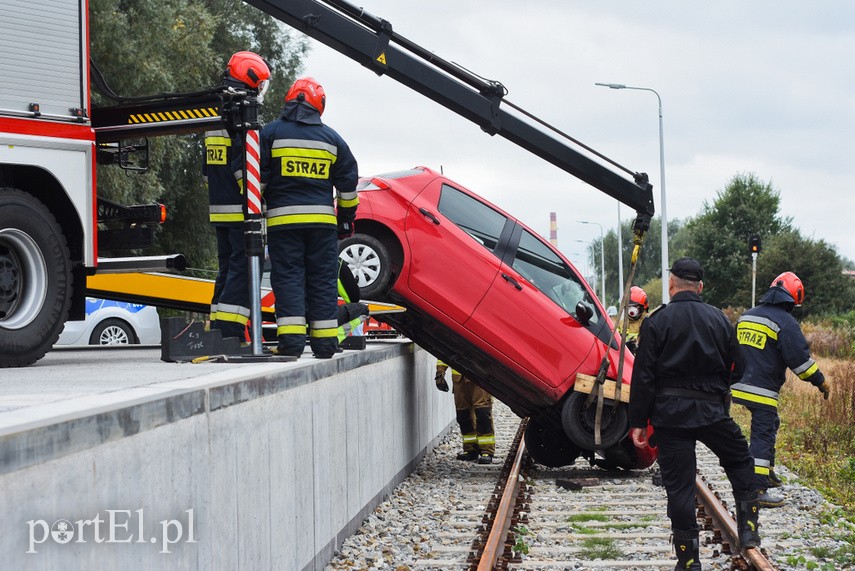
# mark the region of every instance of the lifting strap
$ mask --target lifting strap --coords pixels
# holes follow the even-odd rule
[[[621,338],[619,353],[615,394],[615,406],[619,406],[622,386],[622,377],[625,354],[626,338],[628,323],[627,314],[628,310],[629,294],[637,265],[638,257],[645,232],[636,228],[634,232],[634,244],[629,275],[625,284],[615,327],[618,328],[618,323],[623,323],[620,328]],[[604,392],[603,388],[610,363],[608,349],[607,349],[600,366],[592,391],[587,400],[588,406],[596,394],[597,404],[595,415],[594,440],[595,448],[599,448],[601,444],[601,435],[602,413],[604,402]],[[616,331],[611,331],[613,336]]]

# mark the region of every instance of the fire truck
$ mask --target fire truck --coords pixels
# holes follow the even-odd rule
[[[100,290],[93,279],[117,272],[183,270],[183,256],[108,258],[99,255],[99,249],[140,249],[152,238],[152,226],[162,221],[163,209],[158,204],[123,206],[99,198],[95,164],[113,164],[131,170],[144,167],[148,137],[223,128],[234,102],[214,89],[191,96],[146,98],[93,109],[89,90],[98,77],[90,67],[88,0],[47,0],[37,3],[13,0],[0,18],[0,74],[4,84],[0,92],[0,367],[26,366],[43,357],[56,340],[66,320],[84,319],[86,293],[110,296],[109,288]],[[487,134],[502,136],[636,210],[636,229],[645,231],[653,214],[652,188],[645,174],[628,170],[509,102],[504,85],[477,75],[443,59],[394,32],[390,23],[342,0],[244,0],[251,5],[345,55],[376,73],[400,82],[480,126]],[[181,309],[198,308],[199,302],[171,301],[162,296],[157,304]],[[141,295],[127,292],[113,296],[127,301],[152,302]]]

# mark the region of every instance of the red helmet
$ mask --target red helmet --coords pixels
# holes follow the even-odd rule
[[[325,107],[325,93],[323,88],[313,77],[304,77],[296,80],[287,93],[285,97],[285,102],[296,100],[305,101],[316,109],[322,115]]]
[[[794,300],[797,306],[803,303],[805,294],[802,282],[796,274],[790,271],[782,273],[773,280],[770,287],[781,286],[789,293]]]
[[[646,311],[649,308],[648,303],[648,298],[646,293],[643,289],[638,286],[632,286],[630,290],[630,303],[641,305]]]
[[[227,72],[231,77],[240,81],[252,88],[259,88],[259,86],[270,78],[270,71],[266,62],[259,55],[249,51],[241,51],[232,55],[227,66]]]

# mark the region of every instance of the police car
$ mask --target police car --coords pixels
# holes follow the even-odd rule
[[[67,321],[55,346],[107,345],[160,344],[161,336],[159,317],[156,308],[152,306],[86,297],[86,316],[84,321]]]

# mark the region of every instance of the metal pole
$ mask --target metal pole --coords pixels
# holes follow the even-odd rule
[[[651,88],[628,86],[623,84],[611,83],[598,83],[594,85],[608,87],[612,89],[626,89],[646,91],[650,91],[656,95],[658,102],[659,130],[660,179],[661,197],[660,201],[661,223],[661,266],[662,288],[662,302],[666,304],[669,300],[667,272],[669,267],[668,238],[668,228],[666,204],[665,164],[664,151],[664,134],[662,100],[658,92]]]
[[[668,238],[668,226],[666,210],[665,160],[664,157],[664,134],[662,104],[659,94],[653,90],[649,90],[655,93],[659,101],[659,133],[660,155],[660,177],[661,199],[660,203],[662,228],[661,233],[661,252],[662,260],[661,264],[662,286],[662,298],[664,304],[670,301],[666,273],[669,267]]]
[[[617,204],[618,215],[617,236],[618,268],[619,266],[618,279],[619,279],[618,302],[619,303],[623,294],[624,282],[622,255],[622,234],[620,208],[620,201]]]
[[[606,305],[606,284],[605,277],[604,254],[604,232],[603,227],[601,224],[593,222],[579,220],[578,223],[595,225],[599,226],[601,234],[601,259],[602,289],[600,294],[602,303]]]
[[[752,291],[751,308],[755,307],[756,283],[756,272],[757,252],[752,252]]]

